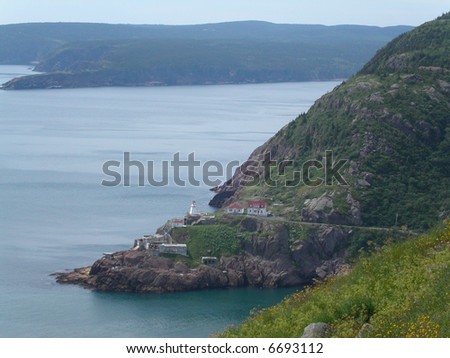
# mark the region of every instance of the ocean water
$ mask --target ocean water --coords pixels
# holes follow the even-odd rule
[[[240,323],[254,307],[265,307],[276,303],[294,289],[263,290],[252,289],[216,290],[154,295],[115,293],[101,293],[75,286],[57,285],[49,274],[91,264],[104,253],[127,248],[144,233],[151,233],[168,219],[184,215],[193,199],[202,211],[213,211],[206,205],[212,196],[207,185],[180,187],[172,184],[166,187],[138,186],[137,170],[131,172],[131,186],[104,187],[101,181],[111,179],[102,172],[102,164],[109,160],[122,161],[124,152],[130,152],[131,159],[158,163],[172,158],[177,151],[184,160],[192,152],[202,163],[212,159],[225,165],[232,160],[244,161],[255,148],[263,143],[298,114],[307,110],[316,99],[336,86],[339,82],[309,82],[276,84],[141,88],[113,88],[19,91],[0,91],[0,337],[205,337],[232,324]],[[30,69],[24,66],[0,66],[0,84],[17,75],[29,73]]]

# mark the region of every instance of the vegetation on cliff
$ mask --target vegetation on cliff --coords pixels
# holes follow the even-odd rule
[[[201,258],[205,256],[213,256],[219,258],[223,256],[231,256],[240,253],[240,244],[237,231],[233,227],[226,225],[207,225],[203,226],[192,226],[184,228],[175,228],[172,232],[172,237],[178,242],[183,242],[187,244],[189,256],[192,260],[193,264],[201,265]]]
[[[404,226],[425,231],[448,214],[450,199],[448,192],[450,185],[450,49],[450,19],[448,14],[417,28],[393,41],[380,51],[358,74],[318,100],[310,110],[293,121],[251,155],[250,160],[260,160],[265,153],[270,153],[272,160],[281,161],[292,160],[294,164],[280,171],[272,170],[272,179],[278,181],[276,185],[261,185],[254,187],[237,186],[245,169],[236,174],[232,185],[228,182],[219,190],[219,194],[226,198],[220,205],[248,197],[263,197],[290,218],[343,224],[385,227]],[[334,160],[348,159],[341,172],[349,185],[338,185],[335,181],[326,185],[307,185],[285,186],[285,182],[292,181],[294,170],[302,173],[303,164],[312,159],[323,163],[326,150],[333,152]],[[312,170],[310,182],[325,175],[323,170]]]
[[[427,234],[419,237],[413,237],[400,243],[387,244],[380,250],[373,252],[370,256],[362,257],[349,274],[332,278],[305,289],[288,297],[279,305],[256,312],[240,326],[230,328],[220,335],[227,337],[301,337],[305,327],[314,322],[322,322],[330,324],[332,328],[329,334],[333,337],[356,337],[364,326],[364,337],[450,337],[450,317],[448,313],[448,293],[450,289],[450,221]]]

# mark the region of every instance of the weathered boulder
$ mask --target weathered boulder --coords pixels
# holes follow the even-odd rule
[[[325,193],[317,198],[309,199],[305,201],[305,205],[301,213],[303,220],[311,222],[327,222],[329,216],[333,210],[333,195],[329,193]]]
[[[321,322],[317,322],[319,323],[312,323],[306,327],[305,328],[303,334],[301,338],[327,338],[331,336],[332,328],[329,324]]]

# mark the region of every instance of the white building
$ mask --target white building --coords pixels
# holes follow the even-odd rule
[[[248,205],[247,212],[248,215],[261,216],[268,216],[267,207],[265,202],[261,201],[248,201]]]
[[[244,212],[245,208],[235,203],[227,207],[227,214],[241,215],[245,213]]]
[[[162,254],[173,254],[185,256],[188,256],[187,249],[187,245],[185,244],[163,244],[159,245],[159,253]]]
[[[189,211],[189,215],[193,216],[197,216],[201,214],[197,211],[196,202],[194,201],[192,201]]]

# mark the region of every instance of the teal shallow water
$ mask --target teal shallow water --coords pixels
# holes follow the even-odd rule
[[[335,82],[312,82],[281,84],[148,88],[113,88],[0,92],[0,337],[204,337],[231,324],[241,322],[255,306],[268,306],[276,303],[292,290],[267,290],[253,289],[221,290],[155,295],[100,293],[74,286],[58,286],[49,275],[54,272],[89,265],[104,252],[128,248],[134,239],[152,232],[168,218],[184,215],[192,199],[197,201],[201,210],[209,210],[207,203],[212,195],[208,187],[124,187],[106,188],[99,185],[105,177],[100,169],[106,160],[120,160],[124,151],[130,151],[133,159],[158,161],[171,159],[172,154],[179,151],[185,157],[192,151],[201,161],[216,160],[224,164],[231,160],[243,161],[255,147],[261,144],[299,113],[306,111],[315,99],[339,83]],[[0,66],[0,82],[29,70],[22,66]]]

